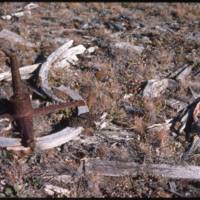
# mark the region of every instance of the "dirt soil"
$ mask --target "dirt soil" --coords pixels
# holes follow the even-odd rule
[[[162,163],[176,165],[199,165],[200,161],[198,151],[186,160],[180,159],[191,141],[186,140],[184,131],[181,135],[175,136],[169,131],[162,129],[158,131],[148,131],[149,126],[160,123],[177,115],[178,109],[169,104],[172,98],[184,103],[191,102],[193,98],[190,87],[192,83],[197,82],[199,77],[200,51],[200,5],[190,3],[35,3],[39,6],[33,9],[30,14],[22,16],[13,16],[9,20],[1,17],[24,10],[24,7],[30,3],[2,3],[0,10],[0,29],[7,29],[21,36],[27,41],[36,44],[34,48],[23,48],[19,46],[14,47],[20,52],[19,56],[22,67],[44,61],[48,56],[68,40],[74,40],[74,45],[83,44],[86,48],[97,47],[95,51],[88,56],[79,55],[78,63],[72,67],[69,73],[65,68],[51,74],[51,84],[57,86],[63,84],[76,90],[87,102],[90,112],[79,117],[72,110],[61,111],[34,119],[34,132],[35,136],[44,135],[67,126],[75,127],[83,125],[84,129],[79,138],[54,149],[43,151],[36,150],[31,154],[11,152],[1,148],[0,153],[0,197],[7,197],[146,197],[200,197],[200,186],[198,181],[178,180],[169,179],[142,173],[136,177],[128,176],[116,177],[88,175],[84,174],[81,169],[84,159],[98,158],[102,160],[129,161],[140,163]],[[153,97],[150,95],[145,97],[144,92],[148,79],[158,79],[162,80],[171,77],[170,85],[161,91],[159,95]],[[11,83],[1,81],[0,98],[8,97],[12,94]],[[184,66],[191,67],[191,73],[183,78],[178,80],[173,77],[176,71]],[[47,101],[36,95],[33,95],[33,102],[46,105]],[[8,70],[6,58],[1,60],[0,72]],[[108,121],[107,129],[101,127],[102,115],[106,116],[104,125]],[[127,130],[128,138],[119,134]],[[114,135],[116,126],[119,131],[118,136]],[[196,85],[195,91],[197,94],[199,89]],[[37,84],[33,80],[31,84]]]

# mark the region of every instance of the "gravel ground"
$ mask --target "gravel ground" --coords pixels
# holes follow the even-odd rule
[[[90,112],[81,116],[76,116],[72,110],[63,111],[53,114],[40,117],[34,120],[34,131],[36,136],[68,126],[74,127],[83,126],[84,130],[79,139],[71,141],[59,147],[50,150],[42,151],[37,150],[29,155],[19,152],[10,152],[4,149],[0,149],[0,197],[147,197],[198,197],[200,193],[199,182],[190,180],[174,180],[142,173],[135,177],[131,176],[112,177],[106,176],[87,175],[82,172],[82,161],[86,159],[98,158],[103,160],[144,163],[150,163],[180,165],[200,165],[198,150],[186,160],[180,158],[191,143],[185,136],[185,132],[175,137],[172,132],[162,129],[149,131],[148,127],[154,124],[163,123],[168,119],[175,117],[182,108],[195,99],[194,94],[198,94],[199,88],[197,82],[199,78],[200,51],[200,4],[190,3],[66,3],[33,3],[35,7],[30,10],[26,7],[31,3],[2,3],[0,10],[0,30],[6,29],[15,33],[24,38],[26,42],[30,42],[33,46],[24,46],[13,42],[13,48],[17,49],[22,67],[40,62],[44,62],[49,55],[67,41],[74,40],[74,46],[81,44],[87,48],[95,46],[95,51],[89,55],[79,55],[77,63],[68,69],[63,69],[51,72],[49,79],[51,85],[63,85],[68,86],[77,91],[87,102]],[[11,96],[12,92],[10,82],[1,81],[0,98]],[[8,70],[7,59],[1,50],[0,72]],[[158,82],[148,90],[149,80]],[[45,104],[47,100],[42,99],[36,95],[35,99]],[[106,128],[102,128],[102,115],[106,116],[103,123]],[[26,11],[23,16],[19,16],[19,12]],[[124,131],[129,135],[128,139],[123,135]],[[176,99],[178,107],[173,104]],[[184,73],[177,72],[185,69]]]

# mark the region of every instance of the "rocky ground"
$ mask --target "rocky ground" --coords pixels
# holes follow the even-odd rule
[[[62,84],[76,90],[86,101],[90,111],[89,113],[78,116],[71,109],[40,117],[34,120],[34,129],[36,137],[67,126],[74,127],[83,126],[84,130],[80,137],[54,149],[43,151],[36,150],[31,154],[8,151],[2,148],[0,152],[0,197],[7,197],[132,197],[196,197],[200,195],[199,181],[171,179],[140,172],[137,176],[100,176],[84,173],[84,161],[95,158],[111,161],[181,165],[200,165],[198,149],[185,159],[182,158],[192,141],[193,135],[198,135],[198,130],[190,132],[189,139],[185,137],[186,131],[180,133],[180,127],[176,128],[177,132],[165,128],[163,124],[169,119],[176,117],[180,112],[197,98],[200,90],[198,83],[199,78],[200,48],[200,5],[192,3],[66,3],[34,3],[31,8],[29,3],[2,3],[0,10],[0,24],[1,30],[6,29],[17,34],[23,38],[26,43],[12,41],[13,48],[17,49],[22,66],[45,62],[48,56],[67,41],[74,40],[74,46],[82,44],[85,48],[94,47],[89,55],[83,54],[79,55],[77,63],[67,68],[52,71],[49,76],[50,84],[58,86]],[[0,81],[0,98],[8,97],[12,94],[11,83],[7,81]],[[5,54],[1,50],[0,73],[7,71],[9,67]],[[35,104],[41,101],[44,105],[48,102],[37,95],[33,96]],[[148,128],[155,124],[162,124],[158,129]],[[33,86],[38,81],[32,81]]]

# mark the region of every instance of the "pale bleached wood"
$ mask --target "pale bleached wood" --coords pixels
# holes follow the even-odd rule
[[[30,147],[24,147],[20,145],[18,146],[8,146],[6,149],[10,151],[11,149],[11,151],[15,151],[18,152],[16,151],[30,152],[31,148],[30,150]]]
[[[89,159],[85,161],[85,173],[98,175],[103,176],[113,176],[111,177],[120,176],[136,176],[139,174],[144,173],[148,173],[152,175],[165,177],[166,178],[179,179],[183,179],[196,180],[196,181],[200,180],[200,167],[198,166],[191,165],[185,166],[178,165],[158,164],[139,164],[134,162],[108,161],[97,159]]]
[[[39,71],[39,78],[41,86],[41,87],[46,94],[51,98],[55,100],[55,101],[62,102],[62,100],[55,95],[54,94],[52,90],[49,86],[48,81],[48,77],[49,71],[53,66],[57,66],[57,68],[62,68],[66,66],[68,66],[72,63],[73,65],[78,59],[76,55],[79,54],[83,54],[86,49],[83,45],[79,45],[75,47],[71,47],[73,43],[73,40],[70,40],[60,47],[53,52],[47,59],[45,63],[43,63]]]
[[[56,194],[61,194],[62,196],[64,195],[66,197],[70,195],[70,190],[69,190],[65,188],[60,187],[50,184],[45,184],[44,189],[45,192],[50,196],[52,196]]]
[[[83,98],[75,91],[69,88],[62,85],[59,87],[54,87],[52,88],[49,86],[48,79],[49,70],[54,67],[55,68],[60,68],[69,67],[71,63],[72,64],[75,64],[78,60],[78,59],[77,55],[82,54],[84,53],[86,49],[83,45],[79,45],[74,47],[72,47],[73,43],[73,40],[70,40],[57,49],[48,57],[46,62],[42,64],[42,65],[39,71],[39,76],[40,84],[42,89],[48,97],[49,97],[55,101],[59,102],[63,102],[65,101],[55,95],[52,89],[54,88],[55,89],[59,91],[64,92],[72,98],[72,99],[77,100],[83,100]],[[89,109],[87,105],[83,106],[79,106],[78,109],[78,115],[89,112]]]
[[[83,130],[83,128],[81,127],[76,127],[74,128],[68,127],[56,133],[41,137],[37,138],[36,145],[36,147],[43,150],[53,148],[57,146],[59,146],[73,139],[79,135]]]
[[[76,128],[70,127],[66,127],[66,128],[58,132],[45,136],[36,138],[36,149],[39,149],[44,150],[56,147],[61,145],[69,141],[74,139],[83,131],[83,127],[74,127]],[[9,150],[18,151],[23,150],[27,150],[30,148],[26,148],[21,145],[21,139],[17,138],[12,138],[0,137],[0,147],[5,147]]]
[[[26,79],[30,77],[31,73],[32,73],[38,68],[39,64],[33,64],[35,65],[23,66],[25,67],[20,67],[20,72],[22,79]],[[1,73],[0,74],[0,81],[4,80],[9,81],[12,79],[11,74],[11,72],[9,71]]]
[[[0,137],[0,147],[6,147],[15,146],[19,146],[20,144],[20,139],[16,138],[10,138],[4,137]]]

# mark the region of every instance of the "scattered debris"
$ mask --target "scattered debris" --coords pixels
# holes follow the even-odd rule
[[[115,47],[121,49],[127,50],[131,50],[136,53],[141,54],[143,52],[144,48],[143,46],[139,46],[133,45],[127,42],[117,42],[119,43],[115,43]]]
[[[177,84],[176,81],[175,81],[171,79],[164,79],[160,80],[152,79],[147,81],[147,85],[145,87],[143,91],[143,97],[151,98],[155,98],[160,96],[164,93],[167,88],[172,88],[176,87]]]
[[[49,184],[46,184],[44,189],[46,193],[50,196],[54,196],[55,194],[55,193],[59,195],[61,197],[69,197],[70,193],[71,192],[67,189],[60,187]]]
[[[168,131],[172,125],[172,120],[174,119],[169,119],[164,123],[158,124],[154,124],[150,126],[147,127],[147,131],[154,132],[158,132],[162,130]]]
[[[176,99],[170,98],[171,99],[166,99],[166,104],[174,109],[178,112],[182,110],[188,106],[188,104],[182,101]]]
[[[69,183],[73,182],[73,177],[70,175],[62,174],[64,175],[58,175],[60,176],[53,177],[53,179],[59,181],[57,182],[66,183],[64,184]]]
[[[176,185],[174,181],[170,181],[169,183],[170,189],[171,192],[179,196],[180,197],[185,197],[185,195],[183,195],[177,192]]]
[[[186,160],[190,158],[193,154],[200,146],[200,137],[197,135],[195,135],[193,139],[193,141],[189,149],[184,153],[183,152],[182,159],[185,160]]]
[[[124,108],[127,113],[133,114],[141,116],[143,116],[145,112],[143,111],[145,110],[140,107],[133,105],[129,105],[128,103],[124,102],[123,105]]]
[[[200,94],[194,91],[190,85],[189,88],[191,92],[194,99],[196,99],[200,97]]]
[[[24,16],[31,15],[31,10],[39,7],[38,4],[34,3],[30,3],[23,8],[25,9],[11,14],[9,15],[5,15],[1,16],[2,19],[7,20],[11,20],[13,16],[14,17],[20,17]]]
[[[175,80],[179,80],[182,81],[186,79],[190,74],[192,70],[192,67],[190,66],[184,66],[181,71],[177,74],[175,78],[177,79]]]
[[[88,53],[91,54],[95,52],[96,50],[97,48],[98,50],[98,46],[93,46],[95,47],[89,47],[87,50]]]
[[[12,126],[12,125],[9,119],[5,118],[1,119],[0,120],[0,134],[1,134],[7,131],[11,130]]]
[[[129,98],[133,97],[133,94],[125,94],[123,98],[124,100],[128,100]]]
[[[108,129],[109,130],[101,130],[100,132],[96,132],[96,134],[98,134],[101,138],[105,138],[110,141],[118,141],[122,140],[124,141],[128,141],[134,138],[136,138],[136,136],[133,131],[124,130],[121,128],[113,125],[112,127],[110,125]],[[112,128],[114,129],[119,129],[117,130],[112,130]]]
[[[31,3],[27,4],[24,8],[26,10],[31,10],[39,7],[39,5],[35,3]]]
[[[105,114],[104,112],[100,118],[100,121],[95,122],[95,124],[97,128],[98,129],[102,129],[107,128],[109,124],[111,121],[112,120],[108,120],[106,117],[108,116],[108,113],[105,112]]]
[[[29,10],[24,10],[26,11],[22,11],[14,13],[10,15],[2,16],[2,19],[9,20],[11,20],[13,16],[14,17],[20,17],[28,15],[31,15],[31,11]]]

